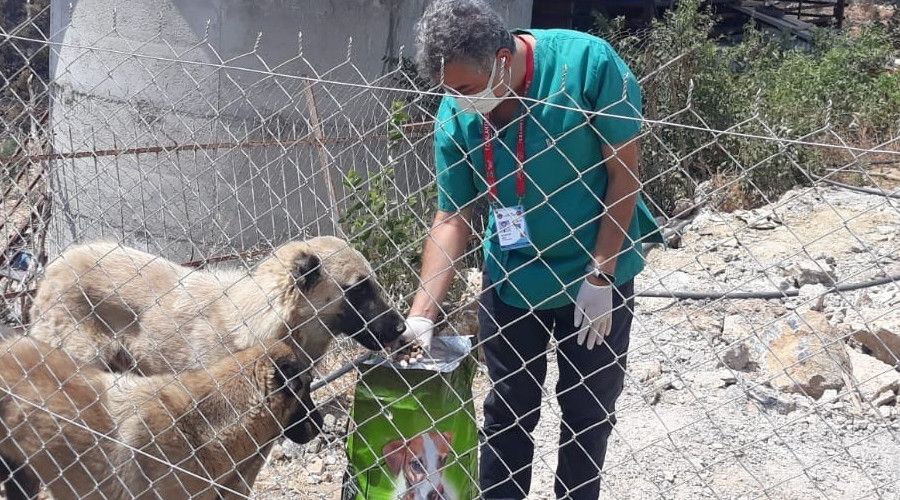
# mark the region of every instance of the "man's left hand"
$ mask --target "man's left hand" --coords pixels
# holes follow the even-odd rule
[[[579,345],[585,345],[589,351],[611,332],[612,316],[612,285],[598,286],[585,279],[581,286],[575,302],[574,323],[576,329],[578,329],[577,341]]]

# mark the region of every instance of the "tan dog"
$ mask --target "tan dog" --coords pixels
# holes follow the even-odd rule
[[[144,374],[174,373],[200,367],[253,344],[257,339],[281,338],[294,331],[297,344],[313,361],[318,361],[336,334],[346,334],[373,351],[397,338],[404,327],[403,317],[386,303],[367,260],[345,241],[334,237],[319,237],[282,245],[250,273],[234,270],[201,271],[182,266],[157,256],[109,242],[98,242],[71,247],[49,265],[38,287],[30,315],[33,322],[30,335],[63,349],[80,362],[94,362],[111,371],[137,370]]]
[[[298,358],[285,341],[250,347],[211,365],[208,369],[161,376],[114,375],[91,366],[78,368],[65,353],[24,336],[0,345],[0,456],[8,499],[31,498],[44,483],[55,498],[127,499],[136,498],[226,498],[248,494],[273,440],[282,434],[295,441],[306,442],[316,435],[322,421],[309,396],[309,362]]]
[[[406,441],[402,439],[393,441],[384,446],[383,455],[390,471],[395,477],[395,498],[406,500],[456,500],[457,496],[443,479],[443,471],[447,462],[447,458],[451,451],[452,433],[446,432],[428,431]]]

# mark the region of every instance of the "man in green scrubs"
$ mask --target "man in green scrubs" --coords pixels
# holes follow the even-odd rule
[[[481,0],[434,0],[417,25],[417,61],[423,73],[446,88],[435,122],[435,162],[439,208],[423,253],[420,289],[409,312],[404,338],[429,344],[435,317],[451,283],[454,262],[463,254],[471,232],[472,204],[482,196],[490,202],[488,226],[483,241],[485,268],[479,315],[480,338],[493,387],[486,400],[479,479],[484,498],[524,498],[529,492],[534,446],[530,435],[538,422],[550,337],[556,340],[559,375],[556,392],[562,415],[555,491],[558,498],[597,498],[607,440],[615,421],[614,404],[622,390],[633,309],[633,279],[644,267],[641,242],[660,240],[655,222],[640,196],[637,137],[640,133],[641,93],[634,75],[605,40],[571,30],[508,30],[499,16]]]

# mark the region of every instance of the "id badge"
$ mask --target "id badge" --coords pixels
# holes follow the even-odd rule
[[[512,207],[498,207],[493,209],[495,218],[500,245],[502,250],[510,250],[525,247],[531,244],[527,227],[524,210],[520,204]]]

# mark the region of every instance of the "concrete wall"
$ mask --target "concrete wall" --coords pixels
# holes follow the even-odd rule
[[[71,243],[97,237],[114,238],[181,261],[331,230],[324,164],[338,176],[349,168],[373,170],[385,162],[384,143],[374,139],[350,148],[353,137],[384,121],[390,93],[343,85],[318,84],[312,89],[325,135],[343,137],[345,141],[328,144],[324,152],[310,144],[309,111],[304,75],[340,82],[363,83],[384,74],[383,56],[396,56],[403,44],[412,55],[413,25],[428,2],[421,0],[257,0],[135,0],[119,2],[60,0],[52,3],[51,25],[57,44],[51,57],[53,142],[57,153],[245,141],[299,140],[286,146],[168,151],[61,160],[53,163],[55,195],[49,249],[51,257]],[[515,26],[530,25],[531,0],[493,0],[495,7]],[[420,167],[429,154],[407,155],[407,159]],[[302,33],[302,58],[298,56],[298,33]],[[351,66],[345,63],[351,36]]]

